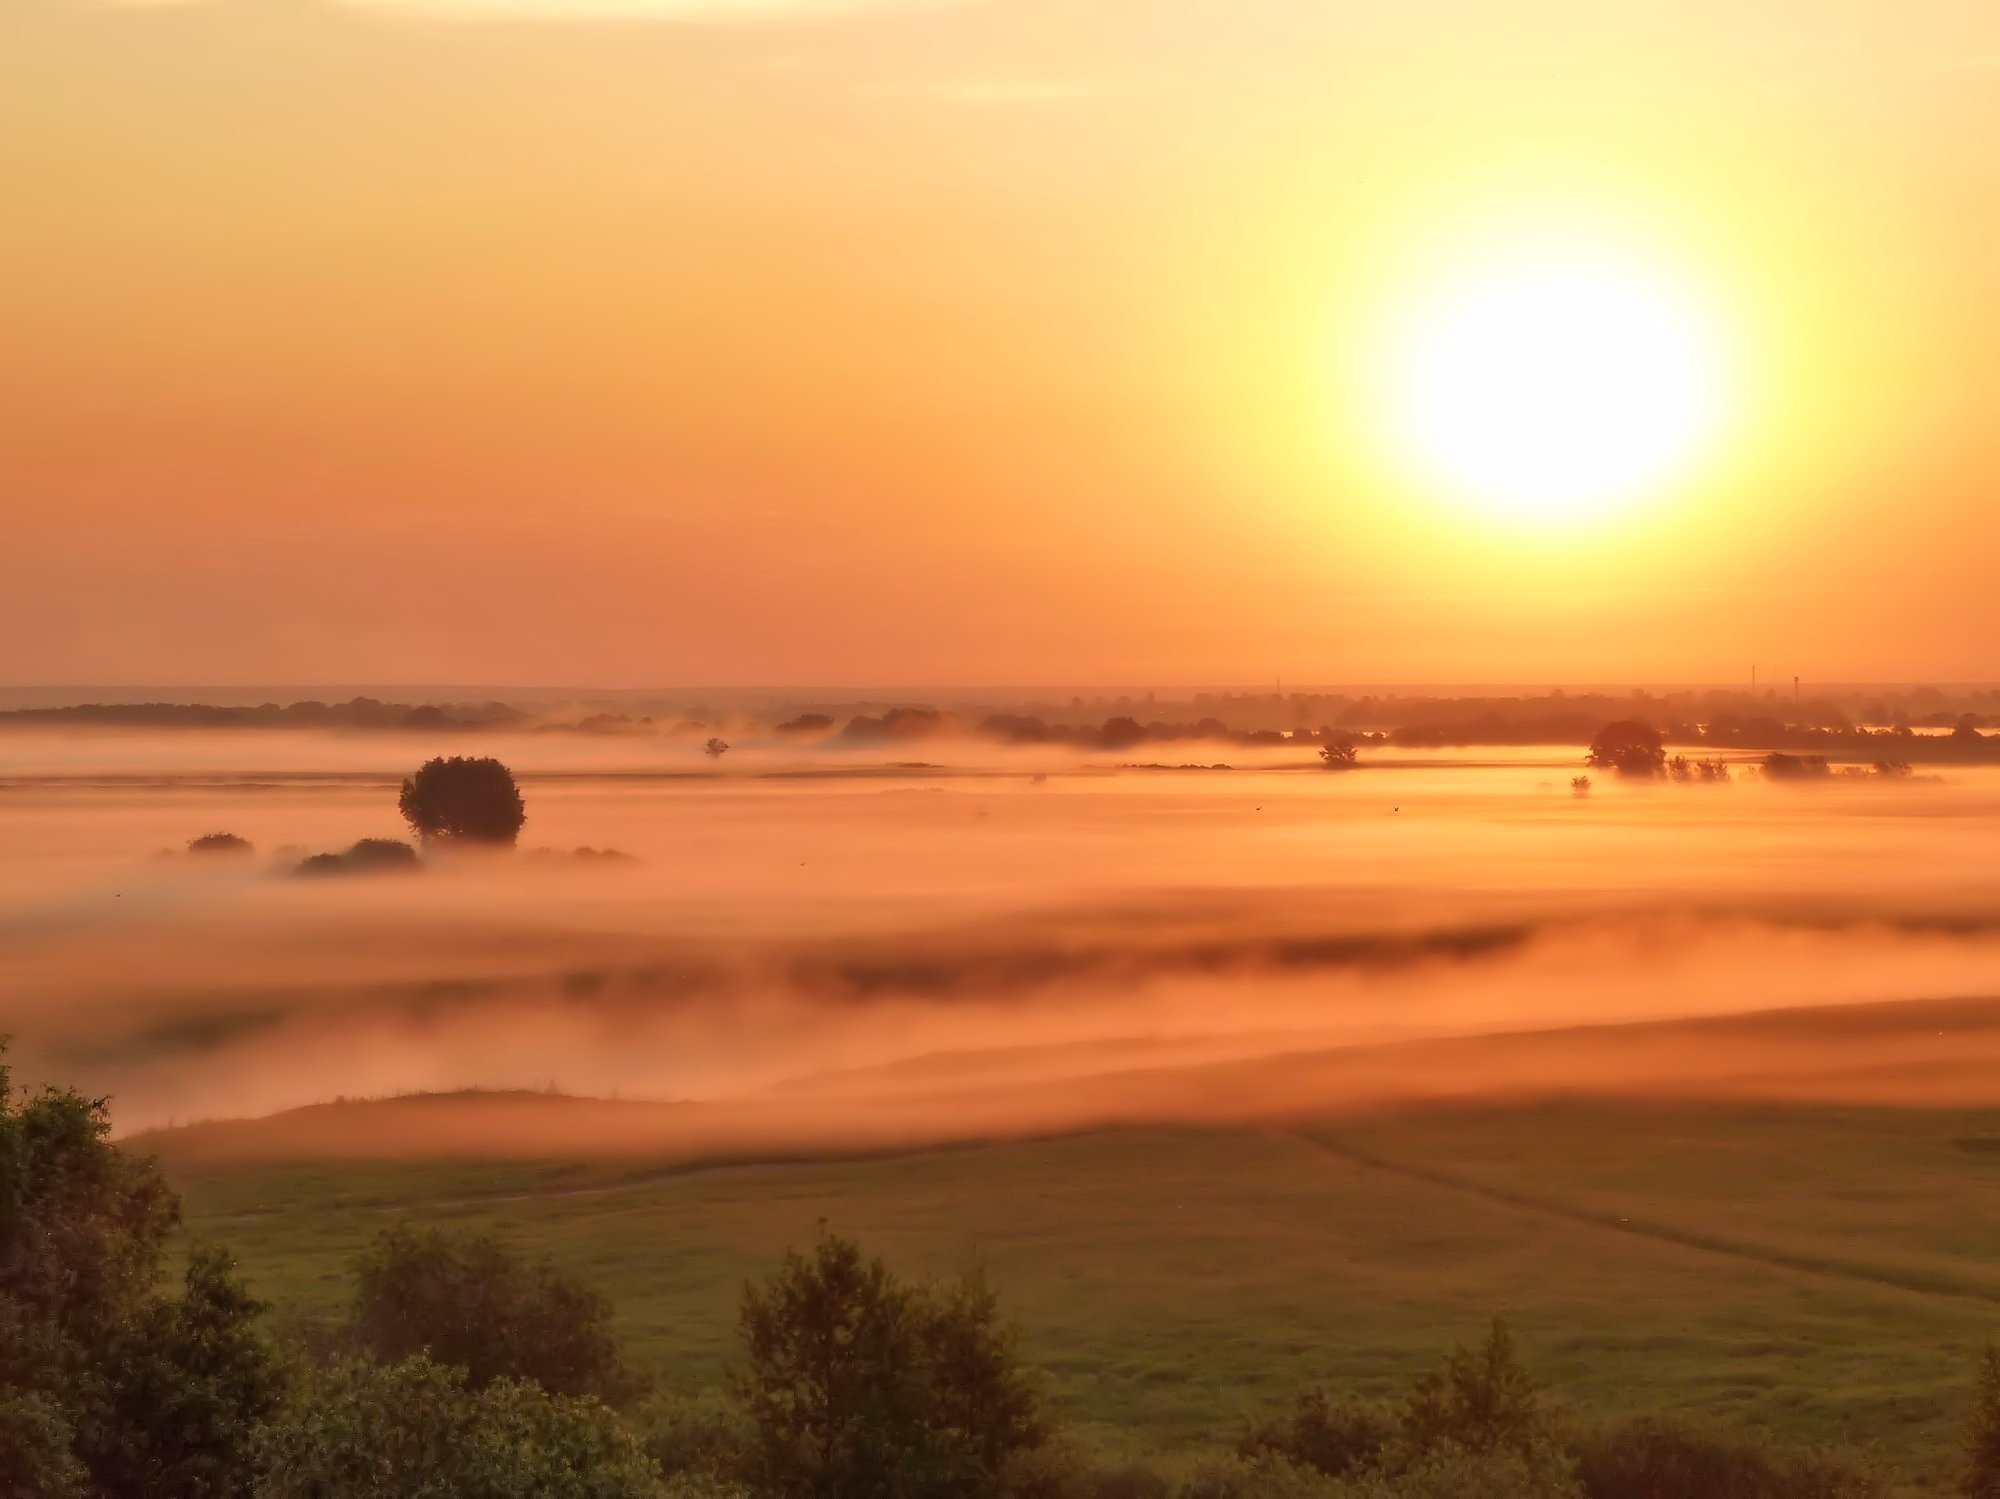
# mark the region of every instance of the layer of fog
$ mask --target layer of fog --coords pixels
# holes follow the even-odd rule
[[[1328,1063],[1329,1048],[1801,1006],[2000,994],[2000,909],[1991,882],[2000,775],[1962,771],[1941,784],[1646,786],[1607,780],[1575,799],[1559,750],[1470,764],[1108,774],[1071,763],[1037,771],[997,752],[938,774],[847,757],[844,775],[771,775],[726,760],[718,775],[617,777],[616,747],[530,741],[499,747],[521,773],[531,815],[523,846],[618,846],[636,859],[616,866],[518,856],[372,880],[304,882],[280,872],[294,854],[398,833],[393,781],[422,748],[305,736],[206,737],[196,756],[185,734],[119,740],[65,762],[48,743],[0,750],[0,1018],[18,1075],[111,1094],[120,1128],[268,1112],[335,1097],[494,1087],[704,1102],[737,1133],[824,1140],[851,1130],[1046,1127],[1122,1112],[1211,1114],[1346,1103],[1382,1090],[1386,1064]],[[1572,1060],[1576,1080],[1756,1076],[1759,1054],[1792,1057],[1769,1084],[1782,1091],[1813,1070],[1768,1038],[1729,1060],[1636,1031],[1622,1049]],[[156,852],[219,829],[252,838],[260,853],[236,863]],[[1843,1053],[1817,1085],[1880,1094]],[[1494,1060],[1494,1086],[1522,1082]]]

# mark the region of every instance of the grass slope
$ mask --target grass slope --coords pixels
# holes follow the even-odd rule
[[[222,1161],[151,1138],[187,1199],[190,1233],[234,1246],[258,1289],[291,1316],[331,1315],[341,1304],[348,1260],[373,1231],[400,1216],[492,1229],[583,1274],[614,1297],[634,1353],[675,1387],[715,1384],[733,1356],[736,1289],[826,1222],[914,1272],[946,1274],[978,1257],[1070,1417],[1105,1444],[1175,1451],[1227,1439],[1240,1421],[1310,1380],[1386,1392],[1504,1312],[1538,1371],[1578,1404],[1603,1411],[1687,1406],[1798,1436],[1873,1442],[1929,1483],[1955,1443],[1976,1349],[2000,1326],[2000,1116],[1993,1111],[1578,1100],[1438,1107],[1272,1126],[1134,1128],[840,1160],[701,1166],[661,1161]]]

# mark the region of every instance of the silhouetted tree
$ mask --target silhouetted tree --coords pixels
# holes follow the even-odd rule
[[[827,1235],[809,1257],[792,1252],[771,1282],[746,1287],[740,1318],[748,1364],[737,1385],[738,1397],[758,1434],[757,1463],[764,1486],[779,1499],[973,1499],[999,1493],[1009,1458],[1041,1445],[1048,1433],[1037,1392],[1021,1370],[990,1293],[976,1277],[941,1295],[908,1287],[849,1241]]]
[[[465,1369],[469,1387],[477,1390],[500,1378],[528,1379],[554,1395],[589,1395],[616,1401],[635,1395],[642,1384],[626,1365],[611,1326],[612,1308],[601,1295],[561,1274],[549,1259],[525,1260],[490,1235],[456,1235],[435,1229],[418,1230],[399,1225],[380,1233],[358,1261],[350,1327],[355,1344],[380,1358],[394,1360],[425,1352],[438,1361]]]
[[[1661,736],[1647,724],[1637,720],[1620,720],[1605,725],[1594,738],[1589,748],[1587,762],[1594,767],[1614,770],[1621,774],[1634,776],[1653,775],[1660,772],[1664,759]]]
[[[403,782],[399,799],[399,811],[422,841],[513,845],[525,821],[525,807],[511,773],[498,759],[455,757],[428,760],[413,777]]]
[[[1573,795],[1579,798],[1588,796],[1592,788],[1592,781],[1588,776],[1580,775],[1572,778],[1569,784]]]
[[[1773,752],[1765,757],[1763,764],[1764,775],[1773,780],[1816,780],[1831,777],[1831,767],[1826,757],[1819,755],[1797,755],[1781,752]]]
[[[1097,739],[1100,747],[1111,749],[1128,748],[1141,742],[1146,736],[1146,730],[1136,720],[1128,716],[1119,716],[1108,719],[1098,731]]]
[[[1321,744],[1319,753],[1323,762],[1328,768],[1341,769],[1353,768],[1358,762],[1358,748],[1352,738],[1342,735]]]
[[[704,753],[714,759],[718,759],[729,751],[731,747],[727,742],[718,737],[710,737],[704,745]]]
[[[806,713],[776,725],[775,731],[782,734],[797,735],[824,733],[831,731],[835,721],[826,714]]]
[[[250,1442],[278,1394],[278,1367],[253,1326],[262,1307],[247,1295],[220,1252],[196,1251],[179,1298],[161,1296],[158,1281],[166,1245],[178,1221],[178,1204],[150,1161],[128,1155],[110,1142],[104,1103],[52,1088],[19,1100],[0,1066],[0,1493],[81,1492],[238,1499],[251,1491]]]
[[[218,832],[194,838],[187,843],[188,853],[202,855],[248,855],[255,851],[250,841],[232,833]]]
[[[301,862],[294,871],[297,875],[308,877],[417,872],[423,867],[416,850],[408,843],[393,839],[367,838],[358,841],[342,853],[322,853],[310,856]]]

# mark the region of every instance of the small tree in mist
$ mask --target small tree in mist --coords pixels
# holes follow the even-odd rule
[[[489,1235],[459,1235],[398,1225],[380,1233],[358,1261],[350,1330],[358,1347],[391,1361],[426,1352],[437,1361],[464,1369],[469,1386],[477,1390],[498,1379],[524,1379],[557,1396],[589,1395],[618,1402],[637,1393],[643,1384],[627,1366],[611,1326],[612,1308],[603,1296],[563,1275],[548,1259],[526,1260]]]
[[[1665,758],[1661,735],[1648,725],[1638,720],[1621,720],[1605,725],[1590,744],[1587,761],[1594,768],[1614,770],[1622,775],[1643,776],[1660,774]]]
[[[255,851],[250,841],[232,833],[218,832],[194,838],[187,843],[188,853],[204,856],[217,855],[248,855]]]
[[[1583,775],[1579,775],[1572,778],[1569,784],[1573,796],[1583,798],[1588,796],[1592,788],[1592,783],[1590,777]]]
[[[511,772],[495,758],[439,757],[426,762],[412,778],[404,780],[399,798],[399,811],[424,843],[453,842],[512,846],[525,822],[525,807]]]
[[[727,742],[719,737],[711,737],[706,741],[703,752],[713,759],[719,759],[728,752],[731,747]]]
[[[1344,734],[1321,743],[1319,754],[1325,766],[1331,769],[1352,769],[1358,762],[1358,747],[1352,739]]]

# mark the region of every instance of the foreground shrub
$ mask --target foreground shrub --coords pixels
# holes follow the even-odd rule
[[[0,1395],[0,1493],[27,1499],[83,1499],[88,1494],[87,1473],[73,1451],[73,1433],[61,1410],[48,1397],[32,1392],[19,1391]]]
[[[668,1477],[705,1480],[721,1485],[743,1483],[755,1468],[756,1432],[739,1406],[711,1392],[691,1398],[670,1394],[655,1395],[633,1419],[645,1449]]]
[[[1551,1444],[1539,1443],[1524,1450],[1473,1451],[1450,1443],[1428,1450],[1395,1470],[1380,1470],[1338,1481],[1334,1493],[1341,1499],[1476,1499],[1583,1499],[1584,1494],[1564,1454]],[[1722,1491],[1708,1499],[1723,1499]]]
[[[0,1066],[0,1493],[57,1496],[75,1492],[194,1496],[227,1499],[248,1493],[251,1436],[278,1398],[278,1367],[254,1326],[262,1308],[243,1291],[226,1256],[212,1251],[194,1254],[179,1297],[163,1297],[158,1284],[165,1245],[178,1221],[178,1204],[149,1160],[128,1155],[110,1143],[104,1104],[53,1088],[17,1101]]]
[[[1419,1379],[1401,1414],[1399,1443],[1410,1452],[1420,1453],[1452,1447],[1476,1454],[1505,1451],[1528,1454],[1554,1441],[1553,1417],[1536,1382],[1521,1363],[1505,1322],[1495,1319],[1486,1338],[1476,1349],[1454,1349],[1439,1369]]]
[[[1334,1477],[1356,1472],[1377,1464],[1400,1430],[1395,1411],[1378,1403],[1358,1399],[1330,1397],[1323,1389],[1311,1388],[1300,1394],[1287,1414],[1251,1428],[1238,1443],[1238,1455],[1248,1460],[1281,1459]]]
[[[2000,1499],[2000,1351],[1989,1345],[1982,1356],[1967,1438],[1966,1463],[1960,1486],[1967,1499]]]
[[[748,1365],[738,1383],[738,1396],[756,1431],[758,1485],[783,1499],[840,1499],[887,1494],[902,1499],[969,1499],[1000,1495],[1011,1459],[1044,1443],[1048,1432],[1038,1393],[1022,1369],[991,1293],[976,1275],[941,1292],[907,1286],[849,1241],[827,1235],[809,1257],[792,1252],[771,1282],[746,1288],[740,1318]]]
[[[357,1347],[387,1361],[425,1353],[438,1362],[459,1367],[474,1391],[502,1378],[524,1380],[558,1396],[589,1395],[615,1402],[636,1396],[642,1383],[627,1367],[611,1327],[612,1307],[603,1296],[563,1275],[548,1259],[526,1260],[489,1235],[459,1235],[398,1225],[380,1233],[359,1260],[350,1332]]]
[[[1641,1416],[1613,1422],[1589,1432],[1575,1442],[1578,1474],[1586,1499],[1706,1499],[1723,1494],[1735,1499],[1873,1499],[1888,1492],[1882,1478],[1866,1463],[1849,1455],[1775,1445],[1751,1433],[1732,1432],[1679,1417]]]
[[[1345,1481],[1330,1477],[1311,1468],[1274,1458],[1248,1459],[1239,1457],[1202,1463],[1173,1493],[1175,1499],[1346,1499],[1355,1492]]]
[[[302,1378],[291,1400],[264,1432],[258,1461],[264,1476],[258,1499],[661,1499],[665,1492],[656,1467],[606,1406],[591,1398],[554,1397],[526,1381],[503,1379],[473,1390],[463,1372],[420,1356],[388,1365],[365,1359],[341,1359]]]
[[[1007,1499],[1170,1499],[1174,1487],[1154,1469],[1134,1463],[1106,1464],[1068,1444],[1055,1442],[1018,1452],[1009,1457],[999,1488]]]

